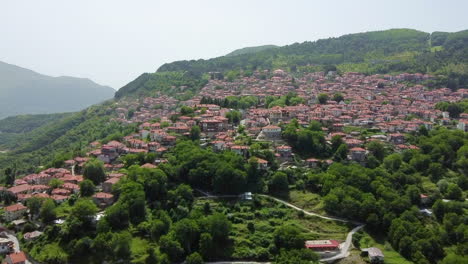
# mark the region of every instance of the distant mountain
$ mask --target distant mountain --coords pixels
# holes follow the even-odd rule
[[[227,54],[226,56],[235,56],[245,54],[249,54],[259,52],[265,50],[274,48],[278,48],[280,46],[272,45],[263,45],[261,46],[251,47],[247,47],[235,50]]]
[[[111,87],[99,85],[88,79],[71,77],[52,77],[40,74],[30,70],[2,62],[0,62],[0,119],[9,116],[24,114],[40,114],[70,112],[81,110],[87,107],[105,100],[112,98],[115,92]]]

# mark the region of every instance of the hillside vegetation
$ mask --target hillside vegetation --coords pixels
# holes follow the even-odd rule
[[[247,47],[235,50],[225,55],[226,56],[235,56],[239,55],[248,54],[259,52],[265,50],[274,48],[278,48],[278,46],[274,45],[261,45],[263,46]]]
[[[28,115],[22,115],[9,117],[2,120],[0,120],[0,132],[5,133],[21,133],[28,132],[37,128],[51,123],[59,120],[63,118],[71,115],[71,113],[58,113],[56,114],[50,114]]]

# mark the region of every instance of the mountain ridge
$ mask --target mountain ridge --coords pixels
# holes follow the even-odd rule
[[[100,85],[87,78],[82,78],[67,76],[62,76],[54,77],[45,75],[26,68],[0,61],[0,79],[2,80],[0,84],[0,118],[22,114],[42,114],[68,112],[74,112],[111,98],[116,90],[108,86]]]
[[[254,46],[237,49],[225,55],[226,56],[235,56],[244,54],[248,54],[257,52],[262,51],[268,49],[277,48],[280,46],[274,45],[262,45],[258,46]]]

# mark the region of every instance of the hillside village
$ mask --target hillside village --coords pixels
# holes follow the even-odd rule
[[[12,196],[13,203],[3,209],[5,225],[20,231],[29,218],[38,225],[36,229],[24,234],[24,240],[33,240],[40,236],[43,226],[25,202],[32,197],[50,198],[58,205],[80,196],[80,183],[84,182],[83,171],[88,161],[95,159],[101,160],[104,164],[106,179],[96,187],[92,199],[101,210],[114,203],[113,186],[126,176],[124,156],[129,154],[154,153],[154,159],[140,167],[147,168],[156,168],[162,163],[168,162],[166,155],[176,145],[179,138],[199,137],[202,147],[210,147],[217,152],[229,150],[258,163],[258,169],[268,170],[273,166],[283,169],[294,165],[310,169],[332,165],[337,160],[332,156],[307,156],[297,153],[295,149],[283,136],[288,123],[295,122],[304,127],[313,122],[320,123],[328,146],[339,137],[346,146],[346,158],[348,162],[366,165],[371,152],[366,146],[375,140],[394,152],[419,148],[407,141],[407,135],[419,131],[423,126],[427,131],[436,126],[444,126],[468,132],[468,113],[455,118],[448,113],[435,108],[438,102],[457,102],[468,98],[468,89],[453,91],[448,88],[429,90],[424,86],[424,81],[430,80],[434,76],[405,73],[397,75],[366,75],[350,72],[339,75],[335,72],[305,73],[298,77],[280,69],[272,71],[256,71],[251,76],[239,78],[229,81],[212,72],[211,78],[196,96],[186,101],[181,101],[166,95],[116,101],[111,110],[116,112],[114,121],[127,125],[136,124],[139,130],[120,139],[106,142],[94,142],[87,146],[87,156],[78,156],[64,162],[62,167],[41,169],[36,173],[16,179],[12,187],[2,187],[2,192]],[[340,242],[333,240],[304,241],[306,247],[319,251],[324,248],[332,251],[339,247]],[[268,142],[268,148],[274,155],[274,160],[257,157],[250,147],[257,142]],[[245,107],[222,107],[227,97],[241,98],[245,97],[254,98],[254,103]],[[295,99],[293,103],[289,102],[284,105],[267,104],[270,96],[276,99],[288,96]],[[9,243],[7,263],[24,263],[20,261],[10,261],[18,254],[27,257]],[[63,225],[63,219],[56,219],[54,224]],[[379,257],[383,254],[377,249],[372,251]],[[102,213],[96,215],[96,219],[102,218]],[[173,87],[182,91],[185,87]],[[232,111],[240,116],[233,117]],[[428,195],[422,194],[423,199]]]

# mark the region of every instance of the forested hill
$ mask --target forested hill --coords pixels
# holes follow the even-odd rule
[[[225,56],[204,60],[192,60],[178,61],[162,65],[155,73],[143,75],[122,88],[116,94],[116,98],[139,95],[155,90],[160,91],[158,84],[164,83],[164,91],[168,91],[165,80],[169,80],[169,87],[183,79],[185,83],[192,84],[201,79],[207,72],[219,72],[225,74],[248,74],[257,69],[274,69],[279,68],[290,71],[322,71],[326,69],[336,69],[342,72],[361,72],[367,74],[399,73],[403,72],[432,74],[438,77],[432,85],[439,87],[445,86],[454,89],[468,86],[468,30],[453,33],[443,32],[428,33],[410,29],[392,29],[390,30],[369,32],[345,35],[340,37],[317,40],[312,42],[296,43],[282,47],[254,50],[254,48],[241,49]],[[196,90],[196,86],[187,85],[190,91]]]
[[[227,54],[226,56],[235,56],[239,55],[255,53],[258,52],[274,48],[278,48],[278,46],[274,45],[261,45],[263,46],[247,47],[235,50]]]
[[[172,71],[187,71],[199,74],[204,72],[215,71],[223,72],[227,70],[284,67],[295,65],[301,66],[311,64],[330,64],[353,63],[363,62],[369,59],[381,59],[393,55],[406,52],[422,52],[428,49],[428,45],[430,37],[429,33],[408,29],[394,29],[390,30],[345,35],[337,38],[322,39],[312,42],[297,43],[285,46],[275,49],[270,49],[251,54],[247,54],[231,57],[225,56],[207,60],[187,61],[179,61],[162,65],[157,72]]]
[[[41,114],[71,112],[78,111],[92,105],[103,101],[112,98],[115,91],[111,87],[99,85],[88,79],[63,76],[59,77],[53,77],[40,74],[30,70],[6,63],[0,61],[0,119],[9,116],[24,114]]]

